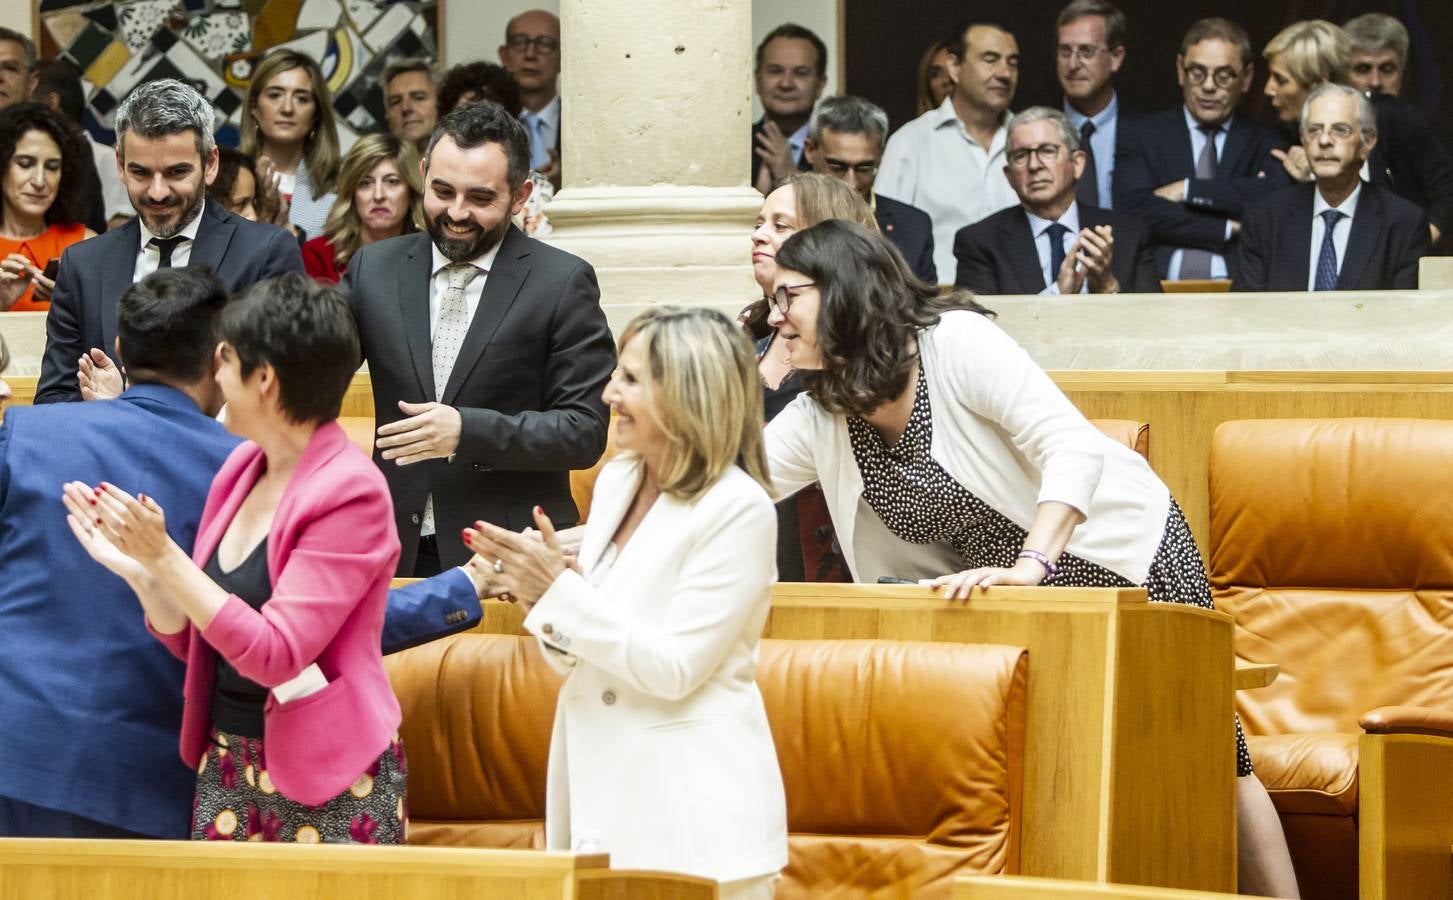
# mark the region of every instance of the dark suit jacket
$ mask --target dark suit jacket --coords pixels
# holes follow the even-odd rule
[[[1011,207],[961,229],[955,235],[954,252],[958,265],[955,284],[983,295],[1010,294],[1037,294],[1047,286],[1041,269],[1035,241],[1026,213],[1022,207]],[[1114,241],[1112,268],[1123,292],[1159,292],[1159,286],[1152,246],[1145,226],[1135,217],[1095,207],[1079,206],[1080,228],[1104,225],[1112,226]]]
[[[1430,236],[1423,210],[1384,189],[1364,183],[1358,200],[1338,278],[1337,290],[1416,289],[1420,257],[1431,254]],[[1275,192],[1247,210],[1240,241],[1240,275],[1234,286],[1239,291],[1305,291],[1312,264],[1311,249],[1315,184],[1303,184]]]
[[[938,277],[933,257],[934,250],[931,219],[925,212],[908,204],[878,194],[875,199],[875,217],[881,233],[900,250],[913,273],[928,284],[938,284]]]
[[[1288,145],[1275,132],[1238,114],[1233,118],[1219,158],[1216,179],[1195,179],[1195,159],[1182,105],[1172,109],[1132,118],[1123,117],[1118,125],[1116,166],[1113,176],[1113,192],[1116,211],[1138,215],[1147,222],[1156,250],[1157,273],[1164,278],[1176,248],[1198,248],[1224,255],[1233,278],[1237,275],[1234,241],[1226,241],[1226,221],[1240,220],[1248,203],[1290,183],[1282,163],[1270,154],[1273,149],[1285,149]],[[1186,201],[1177,204],[1154,195],[1155,189],[1183,179],[1191,179]]]
[[[1423,115],[1417,109],[1394,97],[1378,93],[1374,98],[1379,136],[1369,160],[1369,174],[1373,185],[1390,191],[1424,209],[1430,222],[1445,235],[1453,235],[1453,160]]]
[[[140,226],[134,217],[127,225],[70,246],[64,253],[46,324],[47,338],[35,403],[81,400],[76,376],[78,358],[92,347],[113,355],[117,328],[117,303],[122,293],[132,284],[140,239]],[[207,202],[188,264],[210,266],[230,291],[238,291],[264,279],[292,271],[303,271],[302,260],[295,237],[274,225],[250,222],[225,210],[219,204]]]
[[[755,186],[763,160],[756,153],[758,136],[763,130],[765,122],[765,117],[752,124],[750,157],[751,163],[749,186]],[[804,152],[798,161],[798,171],[811,171],[811,165]]]
[[[403,467],[374,455],[389,482],[402,549],[399,573],[413,571],[425,501],[432,491],[441,560],[447,566],[463,564],[470,555],[458,538],[461,529],[480,518],[517,531],[533,524],[532,507],[539,503],[559,526],[573,525],[579,518],[569,488],[568,471],[593,465],[604,451],[608,419],[601,393],[615,365],[615,354],[593,269],[583,260],[528,237],[512,226],[506,233],[447,385],[436,391],[433,381],[429,303],[433,248],[427,232],[407,235],[363,247],[351,260],[345,277],[371,378],[378,427],[404,417],[396,403],[438,401],[460,410],[463,432],[453,461],[432,460]]]

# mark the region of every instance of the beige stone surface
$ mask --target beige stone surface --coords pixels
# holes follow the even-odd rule
[[[1433,256],[1420,259],[1419,288],[1430,289],[1453,289],[1453,257],[1447,256]]]

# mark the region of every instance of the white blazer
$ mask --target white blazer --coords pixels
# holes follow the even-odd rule
[[[1098,431],[1073,405],[1025,351],[988,318],[970,310],[944,312],[939,323],[921,332],[918,339],[932,411],[931,456],[961,485],[1026,531],[1032,526],[1039,502],[1060,501],[1082,512],[1087,519],[1073,531],[1066,550],[1138,584],[1144,583],[1166,527],[1170,493],[1141,456]],[[859,510],[864,483],[853,453],[845,416],[826,412],[804,392],[767,425],[765,441],[775,492],[784,497],[815,481],[820,482],[844,553],[856,581],[872,580],[881,575],[919,578],[947,573],[914,568],[925,552],[891,534],[871,510]]]
[[[524,621],[552,663],[568,673],[560,693],[549,754],[546,814],[547,846],[569,850],[589,841],[611,856],[612,867],[672,871],[725,881],[777,873],[787,862],[786,804],[779,764],[756,677],[759,639],[767,617],[775,569],[776,516],[767,491],[735,465],[693,503],[661,496],[646,515],[597,589],[574,571],[561,574]],[[594,569],[637,492],[642,470],[634,459],[615,459],[601,470],[578,558],[583,572]]]

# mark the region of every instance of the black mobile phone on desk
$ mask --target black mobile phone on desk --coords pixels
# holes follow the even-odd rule
[[[58,257],[49,260],[44,268],[43,273],[44,277],[54,282],[57,278],[60,261]]]

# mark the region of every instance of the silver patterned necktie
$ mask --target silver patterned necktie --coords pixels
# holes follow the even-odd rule
[[[1215,140],[1221,126],[1210,126],[1202,124],[1196,127],[1205,135],[1205,143],[1197,160],[1195,168],[1195,179],[1214,180],[1217,174],[1218,158]],[[1212,275],[1213,254],[1208,250],[1187,247],[1183,252],[1179,277],[1184,280],[1197,279],[1210,279]]]
[[[432,365],[434,381],[434,399],[440,402],[443,395],[469,326],[468,306],[465,296],[465,289],[482,271],[471,263],[454,263],[444,268],[447,282],[439,301],[438,315],[432,340]],[[421,529],[421,535],[435,534],[433,500],[431,492],[426,502]]]

